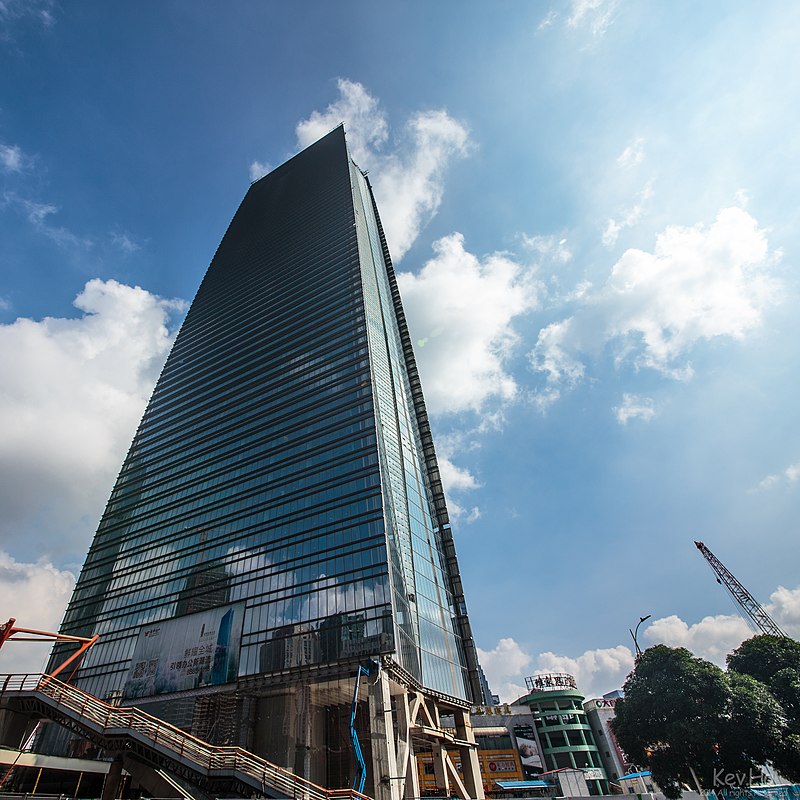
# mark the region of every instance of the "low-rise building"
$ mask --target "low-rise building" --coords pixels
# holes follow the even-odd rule
[[[611,693],[601,698],[587,700],[583,705],[587,720],[592,729],[602,764],[608,779],[612,782],[618,782],[625,775],[633,771],[632,766],[619,745],[610,724],[615,715],[615,707],[618,697],[615,693]]]
[[[649,795],[660,794],[661,790],[653,781],[651,772],[648,770],[640,770],[621,775],[618,779],[617,782],[623,794],[634,794],[644,796]]]
[[[593,732],[583,708],[584,697],[580,692],[573,676],[561,673],[549,673],[526,678],[528,694],[515,701],[514,706],[527,706],[532,713],[545,768],[550,770],[573,769],[582,770],[590,795],[606,795],[609,790],[607,778]]]
[[[478,755],[484,790],[487,796],[496,798],[535,797],[543,793],[551,795],[551,786],[541,781],[534,785],[535,781],[544,768],[541,752],[536,736],[534,719],[529,710],[522,706],[502,705],[477,706],[472,709],[471,721],[478,748]],[[436,787],[433,757],[431,753],[422,752],[417,755],[421,795],[426,796],[441,796]],[[461,768],[459,755],[454,749],[450,756],[459,772]]]

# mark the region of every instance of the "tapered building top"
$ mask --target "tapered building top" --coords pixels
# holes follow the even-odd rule
[[[442,488],[417,370],[386,243],[369,183],[347,154],[344,130],[341,126],[251,186],[225,234],[178,335],[117,480],[64,619],[63,632],[102,635],[77,675],[77,683],[100,697],[119,692],[137,701],[212,691],[213,687],[260,677],[264,686],[281,686],[303,675],[349,674],[364,658],[388,659],[413,682],[446,697],[468,701],[479,696],[476,661]]]

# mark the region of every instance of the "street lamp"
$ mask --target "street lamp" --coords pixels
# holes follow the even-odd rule
[[[635,646],[636,651],[636,655],[640,655],[642,652],[638,644],[637,637],[638,632],[640,625],[651,617],[652,615],[648,614],[648,615],[641,617],[634,630],[628,629],[631,635]]]

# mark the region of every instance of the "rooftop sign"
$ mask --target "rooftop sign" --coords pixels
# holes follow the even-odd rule
[[[549,691],[561,689],[572,689],[577,690],[577,684],[573,676],[565,673],[549,673],[532,676],[525,679],[527,688],[530,692],[539,691]]]

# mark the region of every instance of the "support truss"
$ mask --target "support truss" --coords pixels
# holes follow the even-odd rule
[[[485,800],[476,744],[468,709],[401,682],[390,675],[385,669],[381,669],[369,688],[369,698],[372,738],[373,770],[376,800],[411,800],[420,796],[417,753],[432,752],[437,789],[446,797],[454,796],[462,800]],[[444,715],[454,717],[454,727],[443,727],[441,720]],[[461,763],[461,775],[450,755],[451,750],[457,752]]]

